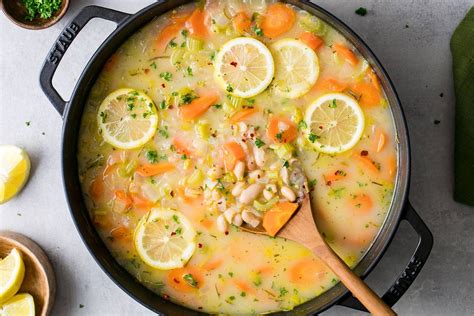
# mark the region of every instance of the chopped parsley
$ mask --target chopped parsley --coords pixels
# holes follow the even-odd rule
[[[150,67],[154,68],[152,69],[157,69],[157,66],[155,62],[154,61],[151,65],[150,63]]]
[[[280,132],[275,135],[277,139],[281,141],[283,136],[283,132]]]
[[[288,168],[289,168],[289,163],[286,159],[283,165],[283,167]]]
[[[230,93],[234,91],[233,87],[229,84],[228,84],[226,88],[226,91]]]
[[[330,104],[329,103],[329,108],[337,108],[336,98],[335,100],[334,98]]]
[[[367,14],[367,9],[363,7],[359,7],[356,11],[355,9],[355,12],[357,15],[364,16]]]
[[[193,76],[193,71],[191,67],[189,65],[186,69],[186,72],[188,76]]]
[[[317,179],[313,179],[309,181],[308,184],[310,190],[311,190],[315,187],[317,183]]]
[[[222,104],[214,104],[213,107],[217,109],[221,109],[222,108]]]
[[[181,35],[184,37],[187,37],[189,33],[190,32],[186,29],[184,29],[181,31]]]
[[[159,108],[162,110],[166,109],[168,107],[165,100],[162,100],[159,104]]]
[[[151,163],[157,163],[159,159],[158,156],[158,154],[156,150],[148,150],[145,154],[146,159]]]
[[[182,234],[182,227],[178,227],[175,231],[176,234]]]
[[[194,279],[192,275],[188,273],[183,276],[183,278],[186,282],[186,283],[192,287],[197,288],[198,282]]]
[[[177,47],[177,43],[175,42],[173,41],[175,40],[172,40],[169,42],[169,46],[172,48]]]
[[[180,223],[179,219],[177,215],[173,215],[172,218],[175,223],[180,224]]]
[[[165,138],[168,138],[169,137],[168,126],[165,125],[164,127],[160,128],[158,128],[158,133]]]
[[[160,73],[160,78],[161,78],[169,82],[170,81],[171,81],[173,76],[172,75],[170,72],[164,72]]]
[[[258,26],[254,26],[253,29],[254,33],[258,36],[264,36],[263,30],[259,27]]]
[[[62,0],[22,0],[28,15],[25,16],[25,20],[32,21],[35,17],[39,17],[43,19],[48,19],[52,17],[61,7]]]
[[[311,141],[313,143],[321,137],[313,133],[310,133],[308,137],[309,141]]]
[[[281,297],[285,296],[288,292],[288,290],[284,287],[283,287],[279,289],[280,295],[279,293],[279,297]]]
[[[213,61],[215,61],[216,53],[217,52],[213,51],[210,56],[210,60]]]
[[[187,155],[185,154],[184,153],[181,157],[182,160],[186,160],[187,159]]]
[[[197,95],[194,94],[194,92],[189,92],[181,96],[181,100],[183,104],[188,104],[192,102],[193,100],[197,98]]]
[[[257,138],[256,138],[255,142],[255,146],[257,146],[257,148],[260,148],[265,145],[265,141],[264,143],[261,139]]]
[[[245,297],[246,296],[246,292],[241,292],[240,295],[241,297]]]
[[[104,114],[106,113],[102,112],[101,111],[100,115],[102,119],[102,123],[104,123],[105,119],[106,114],[105,116]],[[29,127],[31,123],[31,121],[27,121],[26,120],[25,125]]]

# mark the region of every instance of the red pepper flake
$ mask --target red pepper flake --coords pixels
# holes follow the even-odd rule
[[[173,278],[173,281],[178,284],[181,282],[175,278]]]
[[[169,295],[165,294],[163,294],[163,298],[166,300],[170,299],[169,298]]]
[[[227,231],[226,230],[225,235],[228,235],[230,233]]]
[[[176,234],[176,232],[171,232],[171,236],[175,236]]]
[[[162,88],[165,88],[167,86],[163,83],[161,84]]]
[[[233,61],[229,64],[235,67],[237,67],[237,65],[238,65],[236,61]]]
[[[212,62],[208,62],[208,65],[213,65],[213,63]]]
[[[366,150],[362,150],[360,154],[362,156],[368,156],[368,151]]]
[[[204,246],[200,243],[198,243],[198,248],[202,248]]]
[[[149,70],[151,69],[147,68],[145,70],[144,68],[144,73],[147,74],[151,71]]]

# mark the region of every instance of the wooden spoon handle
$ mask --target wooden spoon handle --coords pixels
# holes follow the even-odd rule
[[[370,313],[377,316],[380,315],[397,315],[392,309],[349,268],[327,244],[323,245],[319,245],[312,250],[321,260],[325,262],[328,267],[338,276],[341,281],[351,292],[366,308]]]

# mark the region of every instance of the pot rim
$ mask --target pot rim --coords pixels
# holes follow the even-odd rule
[[[193,1],[185,0],[177,1],[161,1],[154,3],[131,15],[124,21],[108,36],[90,59],[79,78],[65,109],[62,137],[62,169],[63,183],[71,216],[83,242],[102,270],[124,291],[144,306],[157,313],[176,313],[178,309],[182,315],[203,314],[163,299],[138,282],[123,268],[116,261],[108,250],[93,226],[83,200],[77,173],[77,137],[84,107],[89,91],[106,60],[130,36],[152,20],[153,18],[181,5]],[[375,267],[390,244],[402,218],[403,210],[407,200],[410,174],[410,154],[409,139],[406,122],[401,104],[392,82],[387,73],[373,52],[357,34],[343,22],[321,7],[308,1],[287,0],[286,2],[305,10],[322,19],[346,37],[368,61],[378,76],[389,103],[395,128],[397,144],[397,174],[391,204],[380,230],[369,248],[353,270],[363,278]],[[350,294],[342,284],[338,284],[317,297],[294,308],[291,312],[310,314],[321,312],[345,298]],[[288,314],[281,311],[272,314],[278,315]]]

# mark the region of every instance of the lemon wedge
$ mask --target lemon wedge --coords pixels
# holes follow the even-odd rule
[[[261,42],[253,38],[247,37],[239,37],[226,42],[222,47],[216,57],[215,68],[215,76],[216,80],[229,94],[243,98],[249,98],[257,95],[264,91],[272,81],[274,73],[274,63],[272,55],[268,48]]]
[[[0,261],[0,304],[8,300],[16,294],[22,284],[25,272],[25,268],[24,263],[22,259],[21,253],[15,248],[11,250],[9,255]]]
[[[307,93],[316,82],[319,75],[319,62],[316,53],[308,46],[301,41],[293,39],[282,39],[272,44],[271,47],[275,62],[275,78],[272,85],[274,93],[279,96],[292,99],[297,98]]]
[[[156,131],[158,120],[158,116],[156,108],[151,98],[144,93],[133,89],[120,89],[113,92],[106,97],[101,104],[98,111],[97,118],[100,131],[106,142],[118,148],[125,149],[130,149],[140,147],[149,141],[154,135]]]
[[[180,212],[168,209],[157,209],[155,208],[142,218],[136,228],[134,235],[134,241],[137,252],[143,261],[150,266],[159,269],[165,270],[183,267],[191,257],[195,250],[195,239],[196,233],[189,220]]]
[[[0,315],[5,316],[35,316],[35,306],[33,297],[27,293],[22,293],[14,296],[3,305],[0,309]]]
[[[16,195],[24,186],[28,178],[30,170],[30,160],[26,152],[22,149],[18,147],[10,145],[0,145],[0,204],[4,203]]]
[[[316,149],[324,153],[333,154],[344,152],[354,147],[360,139],[364,129],[365,121],[363,112],[355,99],[341,93],[332,93],[323,95],[314,101],[308,108],[306,112],[305,119],[307,127],[306,134],[309,141]]]

